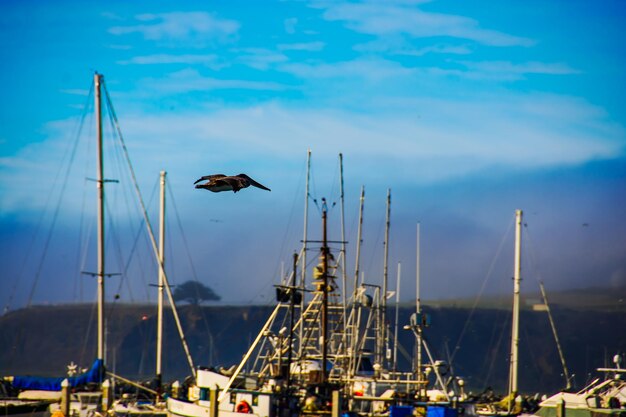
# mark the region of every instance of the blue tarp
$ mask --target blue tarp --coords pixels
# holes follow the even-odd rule
[[[458,410],[452,407],[438,406],[428,406],[427,409],[426,417],[458,417]]]
[[[15,376],[12,383],[13,386],[18,389],[28,389],[52,391],[61,391],[61,382],[65,379],[67,379],[70,387],[74,387],[84,385],[95,382],[101,382],[104,371],[102,359],[96,359],[91,368],[88,372],[72,377],[44,377],[22,376]]]
[[[392,417],[408,417],[413,415],[413,410],[415,409],[411,406],[405,406],[391,405],[389,408],[389,416]]]

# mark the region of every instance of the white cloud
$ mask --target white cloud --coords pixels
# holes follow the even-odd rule
[[[298,18],[289,18],[284,21],[285,32],[289,34],[294,34],[296,30],[296,26],[298,22]]]
[[[202,43],[211,42],[216,40],[221,42],[230,41],[237,35],[240,24],[233,20],[221,19],[210,13],[204,12],[173,12],[158,14],[143,14],[135,17],[141,24],[125,26],[115,26],[110,28],[109,32],[115,35],[123,35],[135,33],[141,34],[145,39],[155,41],[172,41],[193,43],[198,42]]]
[[[440,69],[440,73],[448,73],[471,79],[486,79],[500,81],[513,81],[525,78],[525,75],[532,74],[555,75],[569,75],[578,74],[581,72],[574,69],[563,63],[552,63],[534,62],[516,63],[505,61],[486,61],[478,62],[463,61],[457,62],[467,68],[467,70],[446,70]]]
[[[380,59],[362,59],[332,63],[311,62],[307,63],[291,63],[279,66],[280,70],[305,79],[344,78],[358,77],[364,79],[377,80],[412,75],[414,71],[399,64],[392,61]]]
[[[259,70],[266,70],[276,64],[288,61],[288,58],[284,54],[264,48],[244,48],[233,51],[237,54],[237,61],[243,63],[243,64]]]
[[[372,104],[364,103],[358,112],[331,108],[300,108],[291,103],[266,102],[252,107],[224,108],[195,107],[185,113],[178,112],[118,114],[138,172],[157,172],[164,167],[182,177],[192,177],[197,167],[223,167],[228,163],[255,167],[270,183],[293,175],[291,161],[301,157],[307,148],[334,154],[340,151],[354,162],[350,171],[365,183],[381,180],[370,168],[375,165],[385,173],[385,181],[392,183],[412,181],[425,183],[451,179],[483,171],[496,165],[517,171],[584,163],[596,159],[621,157],[626,149],[626,135],[623,127],[613,121],[603,109],[578,98],[538,93],[488,92],[451,98],[374,96]],[[31,178],[48,178],[64,155],[68,135],[75,121],[63,121],[47,125],[47,140],[25,147],[13,158],[0,160],[0,212],[8,213],[27,209],[37,203],[31,200],[32,195],[47,195],[48,181],[33,182]],[[278,90],[286,88],[280,84],[239,80],[222,80],[206,77],[193,70],[182,70],[162,79],[147,79],[139,84],[137,93],[127,95],[134,99],[144,91],[149,92],[151,100],[158,100],[161,96],[219,89]],[[293,74],[309,77],[399,77],[407,73],[406,69],[394,63],[386,63],[382,71],[379,62],[357,61],[331,66],[322,65],[292,66]],[[535,70],[561,72],[567,70],[534,64],[521,66]]]
[[[471,40],[483,44],[493,46],[530,46],[535,43],[530,39],[507,34],[502,32],[481,28],[476,20],[462,16],[423,11],[407,2],[398,3],[388,2],[340,3],[334,2],[321,2],[316,5],[325,9],[324,16],[327,20],[344,21],[347,27],[357,32],[381,36],[403,34],[417,38],[441,36]]]
[[[279,44],[277,49],[284,51],[294,50],[299,51],[321,51],[325,46],[324,42],[317,41],[315,42],[298,43],[284,44]]]
[[[391,55],[422,56],[432,53],[441,54],[464,55],[474,52],[468,45],[436,44],[418,48],[415,47],[402,36],[392,36],[379,38],[369,42],[356,45],[353,49],[360,52],[375,53],[383,53]]]
[[[117,61],[119,65],[128,65],[132,64],[143,65],[174,64],[186,64],[190,65],[199,64],[215,69],[225,68],[226,64],[219,61],[218,56],[211,54],[183,54],[179,55],[167,54],[154,54],[156,55],[136,56],[128,60]]]
[[[197,91],[205,91],[221,89],[273,90],[284,90],[285,86],[272,82],[224,79],[218,79],[201,75],[198,71],[191,69],[186,69],[169,74],[166,78],[153,79],[149,78],[145,79],[140,82],[140,89],[156,95],[169,94],[182,94]]]

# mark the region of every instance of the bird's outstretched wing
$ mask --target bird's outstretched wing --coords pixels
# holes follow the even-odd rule
[[[269,188],[257,182],[245,174],[239,174],[237,177],[243,178],[251,185],[264,190],[271,191]]]
[[[210,175],[204,176],[194,182],[194,184],[197,184],[198,182],[206,180],[211,181],[211,180],[226,177],[226,175],[222,174],[212,174],[214,175]]]

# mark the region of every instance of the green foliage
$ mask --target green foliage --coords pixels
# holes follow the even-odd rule
[[[215,293],[212,289],[197,281],[186,281],[186,282],[176,287],[173,295],[174,301],[180,301],[187,302],[193,305],[198,305],[204,301],[218,301],[222,298]]]

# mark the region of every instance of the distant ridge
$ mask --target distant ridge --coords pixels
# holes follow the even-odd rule
[[[546,290],[551,309],[556,307],[564,309],[618,312],[626,312],[626,285],[617,287],[593,287],[555,291]],[[433,308],[447,307],[452,308],[471,308],[476,301],[476,297],[462,297],[462,298],[427,300],[422,303]],[[499,309],[511,309],[512,295],[489,295],[481,297],[476,308]],[[532,309],[534,305],[541,304],[543,300],[538,290],[536,293],[521,293],[523,309]],[[415,303],[403,303],[404,307]]]
[[[11,312],[0,317],[0,376],[27,374],[45,376],[61,376],[67,371],[66,365],[73,362],[82,367],[92,363],[96,351],[94,306],[84,304],[49,306],[35,306]],[[455,351],[454,368],[465,380],[467,388],[476,393],[490,386],[500,393],[508,380],[507,343],[498,343],[510,333],[510,312],[502,308],[496,309],[480,308],[471,314],[469,309],[461,307],[432,307],[427,304],[423,309],[431,316],[431,325],[425,331],[435,357],[444,360]],[[178,310],[195,365],[229,367],[239,362],[273,308],[266,306],[200,306],[184,305]],[[554,307],[553,315],[571,372],[576,375],[575,381],[578,387],[584,386],[597,368],[609,364],[613,354],[626,350],[626,314],[622,311],[600,311]],[[110,307],[108,315],[108,352],[106,365],[116,373],[132,379],[149,379],[153,377],[155,365],[156,306],[117,304]],[[521,312],[520,387],[524,393],[553,392],[563,387],[560,365],[546,313],[527,309]],[[163,376],[168,381],[185,379],[189,371],[170,311],[165,313]],[[407,352],[412,350],[416,339],[410,331],[401,331],[398,336],[401,344]],[[399,323],[408,323],[415,307],[407,306],[399,310]],[[402,355],[399,366],[405,370],[410,364]],[[587,297],[590,291],[580,292]]]

